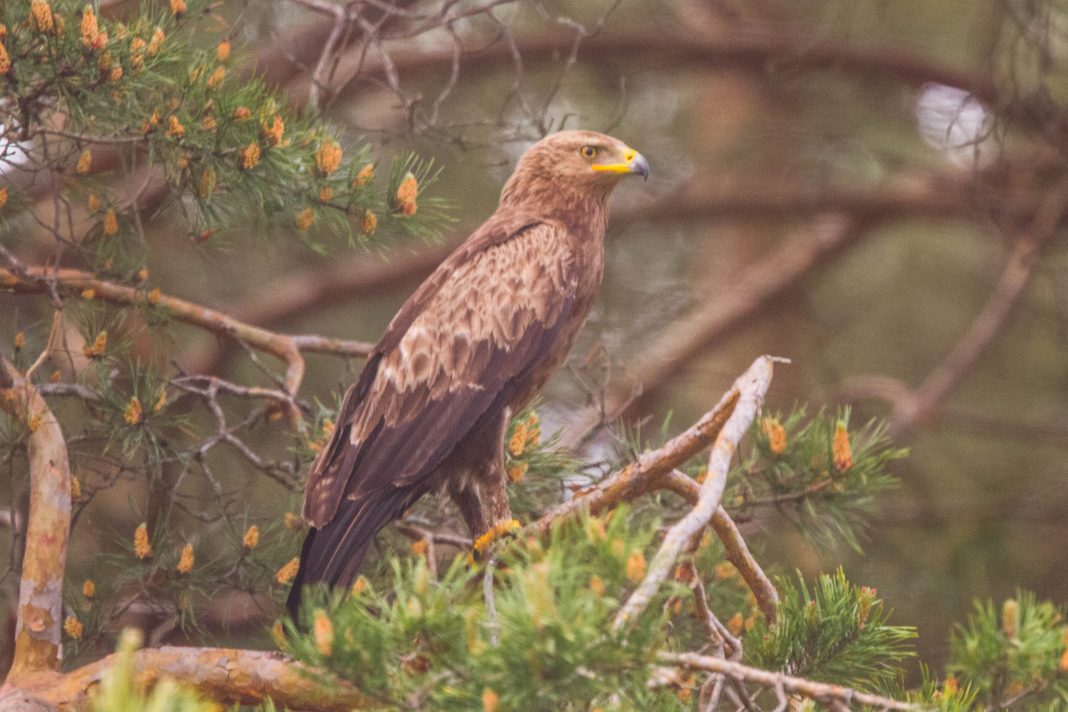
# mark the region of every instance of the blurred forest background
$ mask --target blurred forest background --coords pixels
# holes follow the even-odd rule
[[[815,547],[780,518],[746,522],[746,528],[772,527],[764,564],[814,575],[843,561],[850,580],[873,586],[896,612],[893,622],[918,625],[920,656],[932,664],[944,659],[947,628],[965,616],[973,597],[1005,598],[1019,586],[1062,602],[1068,589],[1068,256],[1060,239],[1067,201],[1068,6],[1052,0],[748,0],[420,3],[410,16],[405,0],[360,2],[360,20],[338,35],[329,3],[313,0],[223,1],[216,35],[202,37],[207,49],[229,36],[235,70],[279,88],[296,109],[324,115],[346,140],[367,139],[383,162],[412,150],[442,170],[426,194],[453,206],[438,241],[380,233],[367,251],[324,233],[314,249],[295,229],[278,229],[270,240],[239,227],[193,235],[164,198],[162,180],[138,166],[108,162],[106,146],[93,156],[102,181],[148,191],[153,249],[146,264],[153,287],[273,330],[375,341],[401,302],[444,255],[494,209],[499,188],[526,146],[551,130],[582,127],[611,133],[644,153],[653,168],[648,183],[627,182],[614,196],[604,288],[566,371],[553,380],[540,409],[543,430],[574,439],[602,417],[623,417],[655,434],[665,419],[686,424],[709,407],[756,354],[788,356],[768,397],[770,410],[853,404],[853,423],[884,415],[911,456],[894,464],[903,487],[878,496],[878,515],[860,554],[846,545]],[[144,483],[131,481],[103,492],[80,511],[72,544],[72,582],[92,573],[77,568],[91,552],[121,548],[115,536],[152,517]],[[256,381],[257,367],[242,350],[197,330],[176,325],[174,359],[181,370]],[[299,507],[299,491],[249,473],[235,509],[240,522],[273,522]],[[38,349],[48,337],[48,301],[1,295],[0,334],[6,352],[21,331]],[[361,361],[311,355],[303,395],[333,408],[338,389],[356,377]],[[49,217],[2,237],[29,264],[43,264],[54,253]],[[0,182],[51,211],[51,188],[5,168]],[[7,551],[20,496],[0,486],[0,544]],[[236,640],[262,634],[263,616],[242,627],[237,603],[204,625],[231,623]],[[258,452],[287,446],[270,423],[246,436]],[[217,453],[216,471],[250,469],[237,455]],[[133,2],[100,2],[100,13],[115,17],[135,10]],[[281,561],[296,553],[293,537],[282,546]],[[454,19],[446,25],[432,20],[437,7]],[[3,592],[0,610],[9,610],[14,591]]]

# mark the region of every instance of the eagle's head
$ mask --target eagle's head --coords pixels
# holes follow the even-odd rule
[[[554,193],[572,194],[587,193],[592,196],[605,197],[623,176],[636,174],[648,178],[649,165],[645,157],[616,138],[597,132],[581,130],[568,130],[549,135],[533,145],[520,159],[502,194],[502,202],[513,202],[527,196],[547,197]]]

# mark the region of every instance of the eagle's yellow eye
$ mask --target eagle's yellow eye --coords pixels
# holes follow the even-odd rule
[[[598,153],[598,149],[596,147],[587,145],[588,146],[583,146],[580,150],[580,155],[586,158],[592,158],[596,157]]]

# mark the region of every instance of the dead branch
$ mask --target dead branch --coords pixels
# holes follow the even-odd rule
[[[752,592],[769,625],[775,621],[779,599],[776,588],[749,551],[745,541],[733,520],[721,505],[715,510],[710,523],[713,530],[724,546],[727,558],[737,570]],[[677,469],[661,477],[659,485],[683,497],[696,506],[701,488],[697,482]]]
[[[645,577],[618,612],[613,622],[613,630],[618,631],[641,614],[671,571],[679,555],[690,541],[709,525],[718,507],[725,487],[731,461],[738,446],[759,411],[772,378],[774,358],[762,355],[735,382],[731,390],[739,394],[736,406],[716,437],[709,459],[708,473],[701,487],[697,503],[688,514],[672,526],[649,566]]]
[[[659,660],[669,665],[718,673],[741,682],[750,682],[774,689],[780,688],[789,693],[800,695],[822,702],[866,705],[883,710],[921,710],[920,706],[914,704],[859,691],[853,689],[752,667],[737,662],[725,660],[721,658],[693,653],[677,653],[663,652],[658,655]]]
[[[304,375],[305,365],[302,352],[315,352],[346,356],[366,356],[373,346],[367,343],[314,336],[294,336],[281,334],[257,327],[238,320],[225,313],[168,295],[150,295],[148,291],[95,278],[89,273],[71,269],[51,270],[35,267],[26,269],[30,276],[45,278],[63,291],[79,298],[91,298],[119,305],[158,308],[177,320],[235,340],[251,347],[271,354],[286,364],[285,383],[287,393],[294,395],[298,392]],[[18,293],[40,293],[47,288],[39,280],[26,278],[12,271],[0,269],[0,284]],[[290,416],[299,422],[299,414],[292,405]]]
[[[71,485],[69,461],[66,443],[59,423],[36,388],[6,360],[0,359],[0,406],[18,419],[29,432],[27,439],[30,474],[30,499],[15,632],[14,657],[7,681],[15,682],[32,673],[58,669],[62,618],[62,589],[71,516]]]
[[[615,472],[596,484],[579,491],[569,500],[558,505],[526,528],[547,535],[554,526],[583,512],[588,512],[595,515],[637,497],[655,487],[658,479],[711,445],[735,409],[741,395],[736,385],[726,393],[715,407],[704,415],[691,427],[656,450],[643,453],[636,461]]]
[[[316,677],[325,673],[313,671],[280,653],[236,649],[162,646],[134,652],[134,669],[139,683],[148,687],[166,678],[194,687],[204,696],[220,702],[253,705],[272,699],[280,708],[321,710],[325,712],[339,712],[370,707],[369,701],[350,685],[335,680],[328,685],[320,684]],[[65,674],[41,673],[25,678],[19,686],[19,690],[61,710],[79,710],[87,708],[91,691],[115,662],[115,654]]]

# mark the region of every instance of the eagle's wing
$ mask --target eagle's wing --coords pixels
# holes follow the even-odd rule
[[[304,516],[316,529],[333,521],[344,499],[356,503],[403,489],[422,494],[430,475],[486,414],[496,414],[541,362],[572,313],[575,296],[575,267],[564,224],[506,213],[495,215],[447,259],[399,311],[370,357],[358,381],[348,390],[331,440],[314,465],[306,486]]]

